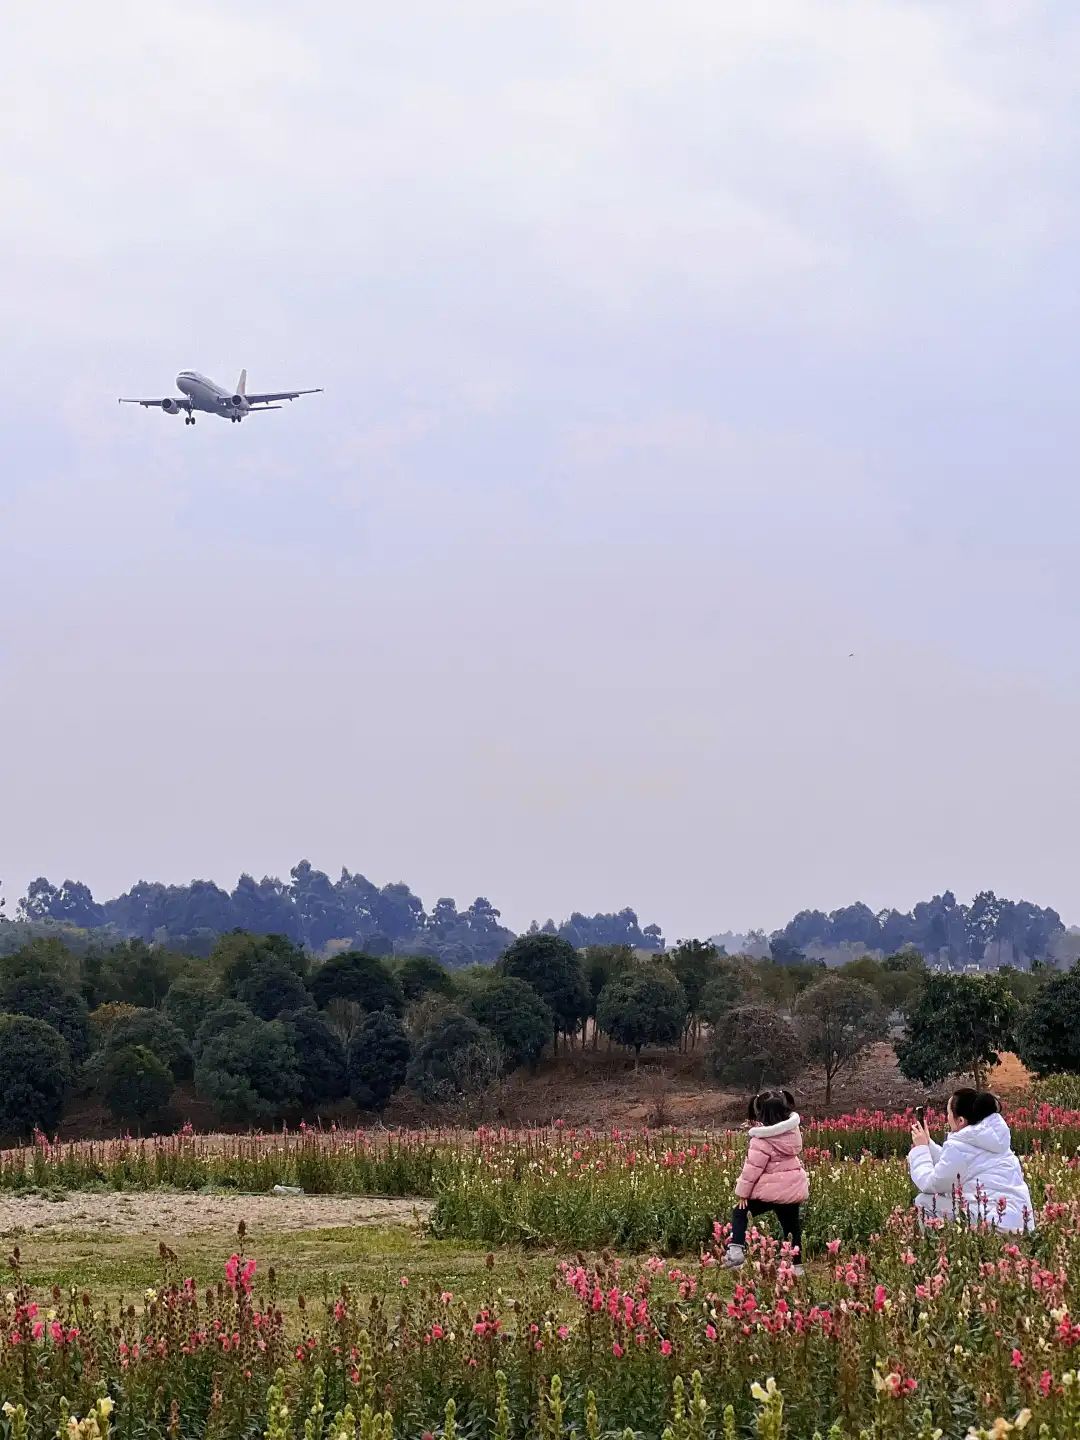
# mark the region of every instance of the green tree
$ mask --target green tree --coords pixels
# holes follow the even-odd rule
[[[665,966],[673,973],[681,985],[686,996],[687,1014],[687,1035],[692,1042],[696,1040],[698,1026],[702,1015],[701,1004],[705,989],[715,972],[720,952],[714,944],[694,939],[681,941],[663,957]]]
[[[75,1063],[82,1061],[88,1053],[90,1037],[87,1006],[81,995],[70,988],[60,974],[46,971],[36,974],[20,971],[0,978],[0,1012],[23,1015],[43,1021],[62,1034]]]
[[[235,1000],[225,1000],[210,1009],[196,1032],[192,1042],[192,1053],[197,1063],[205,1048],[220,1036],[230,1030],[238,1028],[257,1018],[247,1007]]]
[[[237,988],[237,999],[263,1020],[272,1020],[286,1012],[303,1009],[312,1003],[312,997],[303,981],[291,967],[279,959],[269,959],[255,969]]]
[[[405,1083],[411,1050],[410,1043],[401,1019],[387,1009],[366,1015],[351,1037],[348,1055],[348,1077],[351,1096],[358,1108],[381,1114],[392,1097]]]
[[[1075,966],[1068,971],[1047,977],[1019,1021],[1016,1034],[1017,1052],[1024,1065],[1038,1076],[1080,1072],[1080,966]]]
[[[404,1013],[405,999],[401,985],[381,959],[359,952],[346,952],[325,962],[316,970],[311,983],[312,993],[319,1008],[324,1008],[334,999],[356,1002],[367,1013],[388,1009],[399,1017]]]
[[[54,1131],[60,1119],[71,1075],[70,1050],[60,1032],[45,1022],[32,1017],[0,1013],[0,1133],[28,1137],[36,1127],[48,1132]]]
[[[168,1068],[152,1051],[142,1045],[127,1045],[108,1054],[102,1068],[100,1084],[101,1093],[114,1117],[122,1121],[144,1124],[162,1115],[169,1103],[174,1089],[173,1077]]]
[[[302,1081],[299,1099],[303,1105],[315,1105],[337,1101],[346,1095],[348,1088],[345,1048],[338,1036],[320,1013],[310,1007],[281,1015],[281,1023],[296,1053]]]
[[[829,976],[803,992],[795,1007],[800,1034],[810,1062],[821,1067],[825,1076],[825,1104],[831,1103],[833,1084],[836,1076],[846,1070],[854,1071],[871,1045],[885,1038],[888,1032],[887,1015],[880,997],[871,986],[860,981]]]
[[[715,963],[712,977],[705,986],[699,1001],[699,1016],[713,1029],[728,1012],[739,1007],[761,1001],[761,992],[753,968],[740,960],[721,956]]]
[[[160,1008],[170,986],[185,964],[185,958],[162,946],[151,945],[140,939],[131,939],[102,949],[92,948],[83,961],[84,972],[92,985],[97,1004],[116,1002],[130,1003],[141,1008]]]
[[[453,993],[453,979],[445,966],[432,957],[420,953],[403,958],[397,969],[397,977],[407,1002],[412,1003],[418,1000],[425,994],[434,992],[449,995]]]
[[[793,1023],[774,1009],[758,1006],[741,1006],[727,1012],[713,1030],[710,1053],[714,1072],[721,1082],[755,1091],[767,1085],[788,1084],[805,1068],[806,1054]]]
[[[597,1025],[617,1042],[634,1050],[636,1065],[644,1045],[674,1045],[682,1035],[687,1016],[687,1000],[682,985],[670,971],[653,963],[638,963],[624,969],[604,987],[597,1004]]]
[[[540,933],[519,937],[506,951],[497,966],[503,975],[522,980],[531,986],[545,1002],[553,1015],[557,1031],[569,1035],[575,1034],[590,1011],[591,1001],[581,957],[572,945],[556,936]]]
[[[284,963],[302,979],[306,978],[309,967],[309,957],[304,949],[281,934],[253,934],[241,931],[234,931],[224,935],[219,939],[210,956],[211,965],[220,977],[222,992],[227,996],[236,997],[242,984],[262,965],[272,961]]]
[[[196,1090],[213,1104],[222,1118],[232,1121],[265,1123],[276,1118],[299,1101],[303,1088],[303,1078],[298,1058],[284,1025],[279,1021],[268,1022],[253,1017],[218,1034],[202,1047],[195,1071]]]
[[[899,1066],[904,1077],[930,1085],[959,1073],[971,1073],[977,1089],[985,1086],[988,1069],[999,1063],[1000,1051],[1011,1046],[1019,1011],[1018,1003],[1003,982],[994,975],[971,976],[933,973],[928,976],[907,1018],[904,1037],[895,1045]]]
[[[487,985],[477,989],[468,1002],[468,1012],[479,1025],[491,1033],[499,1047],[504,1071],[509,1071],[524,1066],[535,1067],[545,1046],[552,1038],[554,1021],[550,1009],[531,986],[516,978],[495,974]]]
[[[423,1099],[437,1103],[470,1102],[496,1081],[500,1073],[499,1050],[493,1036],[471,1018],[456,1010],[446,1010],[439,1015],[417,1040],[408,1067],[406,1081],[408,1088]]]
[[[192,1071],[192,1053],[184,1035],[161,1011],[142,1009],[119,1021],[113,1027],[106,1042],[106,1050],[111,1053],[132,1046],[141,1046],[155,1054],[170,1071],[176,1081],[181,1082],[190,1078]]]
[[[222,997],[217,989],[214,977],[209,973],[195,973],[179,976],[170,986],[163,1003],[163,1013],[171,1020],[190,1042],[209,1013],[220,1004]]]

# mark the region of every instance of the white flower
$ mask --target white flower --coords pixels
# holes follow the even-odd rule
[[[115,1401],[110,1397],[106,1396],[101,1398],[98,1402],[97,1408],[100,1414],[106,1418],[112,1414],[115,1407]]]
[[[764,1387],[757,1380],[751,1384],[751,1394],[753,1399],[759,1403],[765,1403],[777,1394],[777,1386],[774,1378],[769,1376]]]
[[[3,1405],[0,1409],[4,1415],[10,1418],[15,1412],[15,1406],[9,1401],[5,1401]]]

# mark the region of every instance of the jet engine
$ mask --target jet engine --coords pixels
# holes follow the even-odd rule
[[[162,403],[162,409],[167,413],[171,415],[179,414],[181,407],[179,402],[172,398],[166,398]]]
[[[245,397],[236,393],[231,398],[230,404],[237,409],[243,409],[246,405]]]

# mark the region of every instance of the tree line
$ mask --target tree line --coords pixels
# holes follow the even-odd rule
[[[280,934],[318,954],[331,949],[359,949],[378,955],[424,953],[451,967],[494,962],[515,938],[489,900],[480,896],[461,912],[453,898],[441,897],[429,910],[404,882],[377,886],[363,875],[343,869],[336,881],[303,859],[290,872],[288,881],[243,874],[231,892],[206,879],[179,886],[141,881],[114,899],[98,902],[85,882],[68,880],[56,886],[43,876],[31,882],[17,907],[17,918],[27,923],[59,923],[89,930],[107,928],[119,938],[144,940],[207,956],[222,935],[237,929],[264,934]],[[618,943],[656,952],[665,947],[659,926],[641,925],[635,912],[628,908],[618,912],[587,915],[575,911],[558,926],[552,919],[531,925],[530,933],[556,934],[575,946]]]
[[[56,937],[36,938],[0,957],[0,1133],[55,1128],[72,1093],[97,1097],[121,1121],[146,1125],[167,1123],[178,1086],[195,1091],[224,1122],[260,1124],[317,1113],[350,1100],[364,1112],[380,1114],[399,1091],[470,1114],[501,1078],[564,1046],[621,1046],[636,1062],[643,1049],[703,1046],[706,1066],[720,1084],[746,1086],[791,1081],[810,1065],[819,1068],[828,1102],[836,1076],[857,1068],[871,1046],[898,1031],[896,1049],[902,1072],[929,1085],[965,1069],[981,1084],[1001,1049],[1014,1049],[1036,1073],[1080,1072],[1080,966],[1063,973],[1044,967],[973,976],[930,971],[917,951],[859,959],[837,969],[727,955],[709,942],[684,941],[664,953],[644,954],[625,944],[577,947],[558,935],[538,932],[512,940],[494,964],[452,968],[422,953],[390,957],[352,950],[318,960],[288,936],[235,930],[221,937],[206,958],[137,939],[75,947]]]

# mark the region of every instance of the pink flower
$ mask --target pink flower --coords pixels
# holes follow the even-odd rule
[[[617,1341],[612,1344],[611,1350],[614,1357],[618,1359],[623,1356],[623,1349]]]
[[[660,1353],[665,1357],[671,1355],[673,1348],[671,1341],[665,1338],[660,1342]]]
[[[828,1255],[834,1256],[839,1252],[841,1244],[839,1239],[829,1240],[826,1247]]]
[[[400,1284],[401,1288],[408,1288],[409,1281],[407,1276],[400,1276]]]
[[[705,1332],[706,1338],[711,1342],[715,1342],[717,1338],[717,1332],[715,1326],[709,1323],[706,1327]]]
[[[1011,1353],[1011,1367],[1017,1369],[1022,1369],[1025,1363],[1025,1359],[1021,1350],[1014,1347]]]
[[[569,1335],[569,1328],[565,1325],[563,1325],[558,1328],[557,1333],[559,1339],[565,1341]]]

